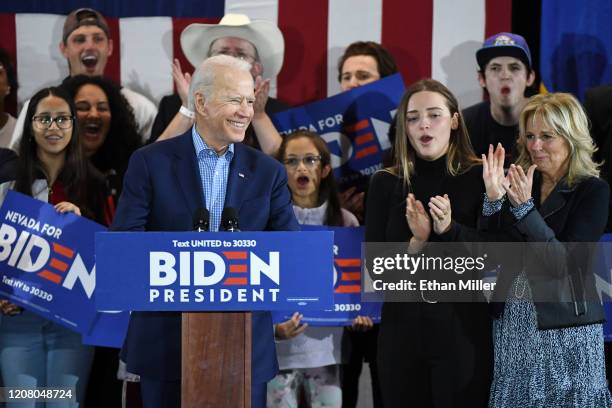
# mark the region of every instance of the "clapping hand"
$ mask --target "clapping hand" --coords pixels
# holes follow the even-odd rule
[[[508,184],[504,172],[504,166],[505,150],[499,142],[494,152],[493,145],[489,145],[488,156],[482,155],[483,169],[483,179],[489,201],[493,201],[501,199],[505,193],[504,184]]]
[[[257,76],[255,83],[255,102],[253,107],[254,109],[254,114],[260,114],[265,113],[265,107],[267,103],[269,95],[270,87],[270,79],[263,80],[262,76]]]
[[[183,73],[180,63],[178,59],[174,59],[172,66],[172,74],[176,88],[176,90],[181,100],[182,106],[188,107],[188,99],[189,89],[191,81],[191,76],[188,72]]]
[[[431,232],[431,221],[421,202],[415,198],[414,194],[409,193],[407,197],[406,215],[406,219],[414,238],[418,241],[423,242],[427,241]]]
[[[451,213],[451,206],[450,199],[446,193],[443,197],[438,195],[430,198],[429,209],[433,222],[433,229],[435,233],[439,235],[447,232],[450,228],[452,220]]]
[[[512,206],[516,207],[531,199],[531,195],[533,180],[533,176],[537,165],[534,164],[530,166],[526,175],[522,167],[512,164],[508,172],[507,181],[504,185],[505,191]]]

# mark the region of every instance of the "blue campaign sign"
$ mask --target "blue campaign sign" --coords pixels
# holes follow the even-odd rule
[[[370,317],[375,323],[379,323],[382,303],[376,302],[361,302],[361,245],[364,239],[364,227],[353,228],[301,225],[302,231],[309,231],[326,230],[334,232],[334,303],[332,308],[325,310],[304,312],[303,322],[313,326],[333,326],[350,325],[355,317],[359,315]],[[295,310],[273,313],[274,322],[280,322],[289,319]]]
[[[113,232],[96,234],[96,253],[98,276],[95,302],[100,310],[178,311],[272,310],[285,309],[307,310],[328,308],[332,306],[333,267],[333,233],[324,231],[308,232],[211,232],[207,233],[185,232]]]
[[[21,306],[55,322],[81,333],[87,333],[96,316],[96,311],[91,300],[96,286],[96,276],[94,258],[94,238],[97,231],[106,231],[103,226],[71,213],[60,214],[51,205],[11,190],[7,195],[0,211],[0,274],[2,278],[0,285],[0,295]]]
[[[388,135],[389,128],[405,88],[400,74],[396,74],[323,100],[275,114],[272,119],[276,127],[282,135],[301,129],[309,130],[319,134],[327,143],[332,155],[331,162],[335,176],[342,190],[352,186],[363,188],[368,177],[382,167],[383,153],[392,147]]]
[[[116,348],[121,348],[127,332],[130,316],[129,312],[115,311],[106,311],[98,313],[88,333],[82,335],[83,344]]]

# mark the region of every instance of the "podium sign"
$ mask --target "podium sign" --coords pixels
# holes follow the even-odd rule
[[[99,309],[154,311],[233,311],[256,310],[323,310],[333,306],[333,233],[328,231],[306,232],[242,232],[238,233],[218,232],[203,233],[189,232],[109,232],[96,234],[96,258],[97,272],[96,304]]]

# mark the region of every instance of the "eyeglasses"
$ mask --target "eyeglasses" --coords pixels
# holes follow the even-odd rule
[[[297,168],[301,162],[305,167],[311,169],[317,166],[321,159],[320,155],[317,156],[313,155],[309,155],[301,157],[289,157],[282,162],[287,166],[291,168]]]
[[[64,115],[53,117],[45,115],[43,116],[34,116],[32,119],[34,126],[41,130],[50,128],[54,121],[59,129],[68,129],[72,127],[74,118],[71,116]]]

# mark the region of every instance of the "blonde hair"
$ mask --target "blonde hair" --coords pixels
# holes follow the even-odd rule
[[[532,164],[531,158],[527,149],[526,132],[528,121],[538,116],[542,119],[544,123],[567,142],[570,151],[568,159],[569,161],[568,172],[566,177],[567,183],[570,187],[583,178],[590,177],[598,177],[601,164],[595,162],[592,158],[593,154],[597,149],[590,135],[588,119],[582,107],[575,97],[567,93],[552,93],[532,96],[522,111],[519,120],[519,138],[517,143],[518,157],[516,163],[525,170]]]
[[[410,98],[416,93],[426,91],[438,93],[444,97],[451,116],[456,115],[458,125],[456,129],[451,129],[449,145],[446,161],[448,173],[454,176],[464,173],[480,162],[474,153],[464,121],[456,98],[446,86],[433,79],[425,79],[417,82],[407,89],[399,105],[396,120],[395,154],[393,166],[385,170],[403,179],[405,186],[410,185],[410,178],[414,173],[415,152],[408,140],[406,124],[407,109]]]

